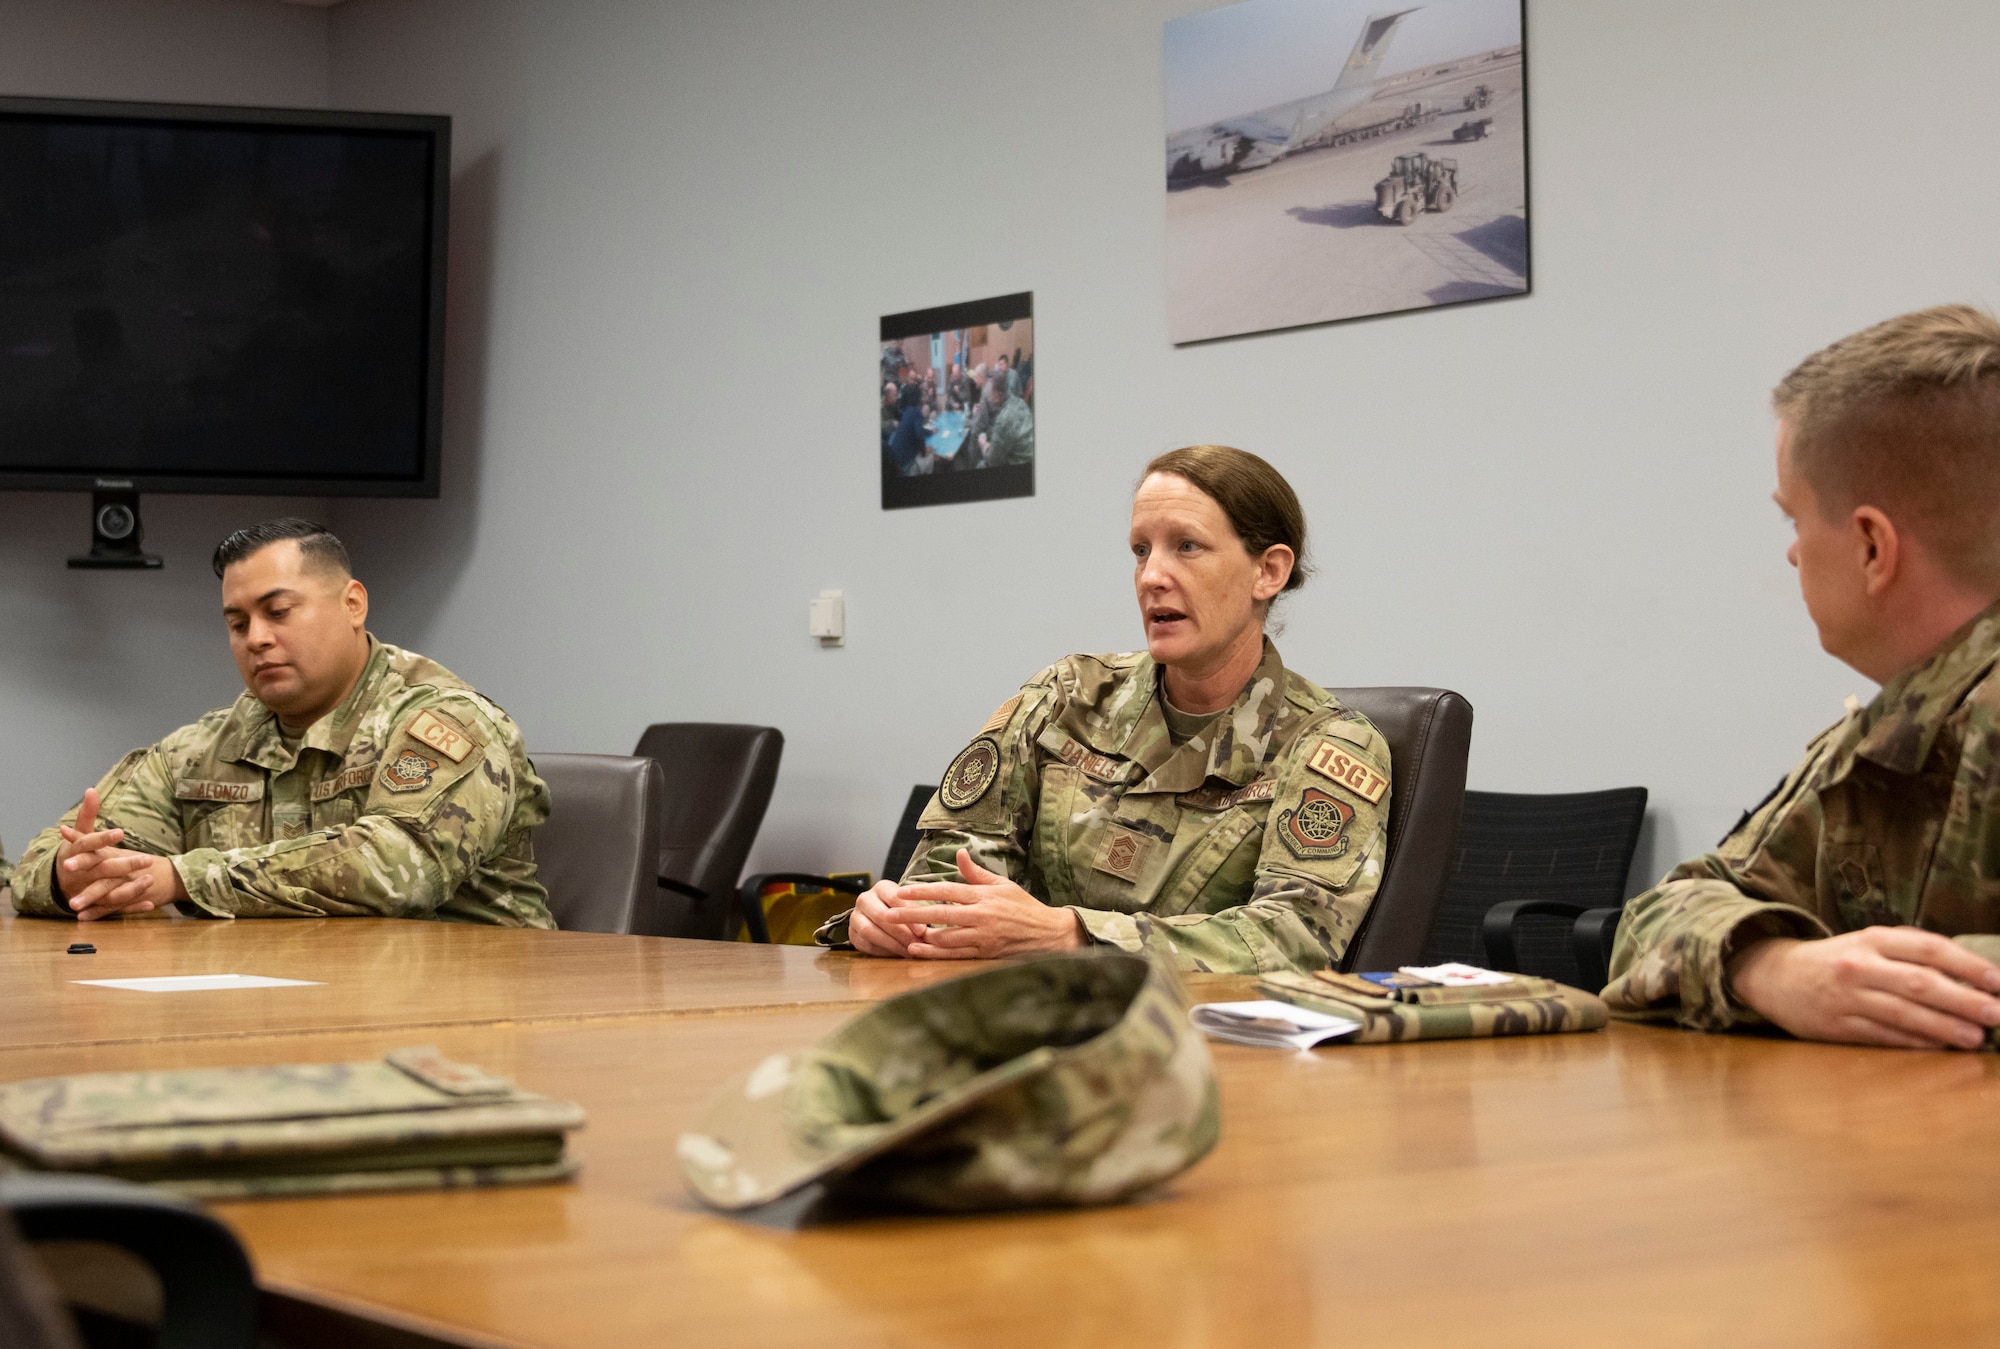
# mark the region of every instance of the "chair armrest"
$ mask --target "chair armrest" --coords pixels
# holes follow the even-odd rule
[[[0,1179],[0,1206],[11,1213],[24,1237],[32,1241],[66,1239],[106,1242],[132,1252],[158,1273],[163,1293],[163,1316],[156,1343],[159,1349],[254,1349],[259,1295],[246,1253],[228,1228],[197,1206],[146,1187],[100,1177],[22,1173]]]
[[[1578,917],[1572,931],[1572,943],[1581,982],[1586,991],[1600,992],[1609,981],[1609,963],[1616,934],[1622,914],[1622,907],[1602,907],[1588,910]]]
[[[858,895],[866,888],[857,881],[839,880],[829,876],[808,873],[774,872],[754,875],[744,879],[737,890],[739,910],[744,927],[749,931],[752,942],[769,944],[769,937],[760,900],[763,889],[770,884],[803,885]]]
[[[1575,918],[1585,912],[1585,906],[1573,902],[1554,900],[1513,900],[1494,905],[1483,917],[1481,927],[1482,944],[1486,953],[1488,967],[1499,971],[1518,972],[1516,936],[1516,926],[1519,918],[1531,915],[1551,915]]]

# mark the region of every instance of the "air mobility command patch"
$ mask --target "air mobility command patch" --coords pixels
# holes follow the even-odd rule
[[[1000,764],[1000,752],[997,743],[989,737],[983,736],[975,740],[952,761],[938,790],[938,799],[946,808],[955,811],[963,811],[977,803],[988,791],[997,777]]]
[[[461,763],[476,746],[476,742],[468,734],[429,710],[425,710],[412,720],[404,733],[448,758],[454,763]]]
[[[1343,801],[1317,788],[1307,787],[1297,808],[1280,813],[1278,824],[1280,836],[1293,854],[1302,860],[1328,860],[1344,855],[1350,843],[1345,831],[1355,814],[1354,808]]]
[[[1378,804],[1389,786],[1388,780],[1348,747],[1333,740],[1322,740],[1309,758],[1307,766],[1370,804]]]
[[[391,791],[404,792],[420,790],[431,784],[433,774],[439,765],[437,761],[410,750],[405,750],[384,766],[381,775],[382,784]]]

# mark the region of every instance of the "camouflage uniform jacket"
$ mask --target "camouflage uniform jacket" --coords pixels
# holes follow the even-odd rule
[[[1856,708],[1812,742],[1803,762],[1709,854],[1674,868],[1658,886],[1628,903],[1617,936],[1605,999],[1615,1012],[1712,1030],[1761,1020],[1726,987],[1726,965],[1736,953],[1765,936],[1816,938],[1873,925],[1913,924],[1945,935],[2000,932],[2000,683],[1993,671],[2000,654],[2000,604],[1968,623],[1928,661],[1893,678],[1866,707]]]
[[[534,862],[529,831],[549,814],[548,796],[508,715],[435,662],[370,638],[370,657],[354,690],[339,708],[307,729],[296,754],[285,745],[276,716],[249,692],[154,745],[127,755],[98,784],[101,826],[123,828],[129,848],[172,857],[193,909],[214,917],[383,916],[553,928]],[[49,828],[30,844],[12,878],[16,906],[21,912],[74,916],[53,889],[53,862],[61,837]]]
[[[1286,668],[1267,639],[1261,663],[1246,689],[1206,732],[1175,747],[1159,703],[1155,662],[1145,654],[1071,656],[1042,672],[1002,707],[955,762],[918,823],[927,832],[903,880],[958,880],[954,855],[962,847],[981,865],[1012,879],[1045,903],[1072,908],[1092,940],[1133,951],[1152,948],[1190,969],[1246,973],[1338,965],[1373,899],[1385,864],[1390,762],[1387,744],[1366,719]],[[846,942],[845,914],[820,930],[823,945]]]
[[[1034,436],[1033,415],[1026,402],[1017,395],[1010,395],[993,419],[989,433],[989,445],[985,460],[986,466],[1001,466],[1029,463],[1033,458]]]

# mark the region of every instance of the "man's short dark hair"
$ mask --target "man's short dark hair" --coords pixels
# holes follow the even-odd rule
[[[352,576],[350,556],[342,542],[322,524],[297,517],[287,517],[257,524],[234,532],[224,539],[215,550],[212,563],[216,576],[221,579],[227,566],[243,560],[273,543],[297,539],[302,556],[310,567],[335,569],[343,576]]]

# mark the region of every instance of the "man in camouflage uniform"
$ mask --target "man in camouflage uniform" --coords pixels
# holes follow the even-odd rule
[[[548,796],[508,715],[435,662],[376,640],[365,628],[367,597],[336,538],[311,522],[285,519],[238,532],[216,550],[231,647],[248,689],[236,702],[125,758],[55,827],[32,841],[11,879],[20,912],[92,919],[169,907],[212,917],[385,916],[553,928],[535,866],[529,831],[548,815]]]
[[[2000,969],[1945,937],[2000,931],[2000,575],[2000,323],[1979,310],[1955,305],[1903,316],[1843,340],[1810,358],[1777,387],[1779,503],[1797,527],[1789,554],[1824,648],[1883,686],[1813,742],[1804,761],[1708,855],[1683,864],[1625,909],[1604,997],[1616,1012],[1714,1030],[1764,1020],[1806,1038],[1918,1047],[1979,1047],[2000,1017]]]
[[[1151,948],[1194,970],[1241,972],[1321,968],[1338,964],[1373,899],[1385,862],[1390,760],[1386,744],[1368,721],[1286,667],[1267,639],[1261,665],[1234,705],[1180,745],[1169,731],[1150,655],[1072,656],[1042,672],[999,710],[952,766],[919,823],[926,840],[903,877],[905,883],[959,880],[958,851],[966,849],[976,872],[1013,879],[1043,903],[1072,909],[1089,941],[1136,951]],[[822,929],[822,943],[846,941],[844,918]]]
[[[989,467],[1024,464],[1032,462],[1034,447],[1034,427],[1033,414],[1026,401],[1017,393],[1009,392],[994,414],[989,432],[985,463]]]

